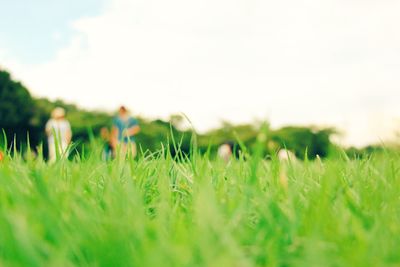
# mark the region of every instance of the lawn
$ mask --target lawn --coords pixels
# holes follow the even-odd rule
[[[365,159],[351,160],[344,156],[333,159],[281,163],[274,159],[252,158],[233,160],[227,164],[209,157],[195,154],[188,160],[173,160],[166,151],[140,157],[136,160],[116,160],[104,163],[96,153],[83,159],[62,160],[50,165],[39,158],[22,160],[19,156],[5,158],[0,164],[0,266],[308,266],[400,266],[400,155],[388,152]]]

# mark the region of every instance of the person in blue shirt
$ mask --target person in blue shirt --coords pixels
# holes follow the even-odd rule
[[[119,109],[118,115],[113,119],[112,134],[112,146],[115,152],[119,150],[124,157],[128,153],[130,153],[134,159],[135,155],[136,157],[137,151],[135,136],[140,132],[140,128],[137,120],[129,115],[128,111],[123,105]]]

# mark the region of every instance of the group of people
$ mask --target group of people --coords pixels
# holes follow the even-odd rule
[[[137,155],[137,150],[135,137],[140,131],[140,127],[137,120],[130,115],[126,107],[122,106],[118,110],[118,115],[113,118],[111,131],[106,128],[102,128],[101,133],[102,138],[106,141],[106,146],[104,152],[104,157],[108,159],[114,157],[119,153],[125,157],[128,153],[133,157]],[[72,132],[70,124],[66,118],[65,109],[58,107],[52,111],[50,120],[47,123],[45,127],[46,134],[48,138],[49,160],[50,162],[54,162],[59,157],[68,157],[70,145],[72,138]]]
[[[124,157],[128,155],[135,157],[137,153],[136,136],[140,131],[140,127],[137,120],[131,116],[126,107],[122,106],[118,109],[118,114],[113,118],[111,130],[106,127],[101,128],[100,134],[105,144],[103,155],[103,159],[107,160],[115,157],[120,154]],[[72,138],[72,133],[70,124],[65,116],[65,109],[58,107],[51,112],[51,118],[47,123],[45,129],[48,138],[49,160],[50,162],[54,162],[59,157],[68,157],[70,145]],[[234,155],[234,144],[231,142],[226,142],[221,145],[218,150],[218,157],[227,163]],[[278,157],[280,161],[296,160],[296,157],[293,152],[283,149],[278,152]],[[2,157],[0,153],[0,161]]]

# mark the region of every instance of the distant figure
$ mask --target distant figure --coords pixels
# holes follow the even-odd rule
[[[111,142],[113,148],[115,153],[119,148],[124,157],[127,153],[131,153],[132,157],[136,157],[137,151],[135,136],[140,132],[140,128],[138,122],[135,118],[131,117],[127,109],[123,105],[119,109],[118,115],[114,118],[113,122]]]
[[[0,151],[0,162],[2,162],[4,158],[4,155],[2,151]]]
[[[296,161],[297,159],[294,153],[293,152],[286,149],[281,149],[280,151],[279,149],[278,155],[278,159],[281,161]]]
[[[223,143],[218,149],[218,154],[219,158],[220,158],[226,162],[229,162],[233,154],[233,145],[230,143]]]
[[[288,183],[289,181],[287,171],[288,163],[294,163],[298,160],[293,152],[286,149],[280,149],[277,156],[280,162],[280,166],[279,181],[282,187],[286,190],[288,189]]]
[[[107,127],[103,127],[102,129],[101,127],[100,134],[102,141],[103,139],[104,145],[102,155],[102,159],[105,160],[109,160],[113,158],[113,149],[110,131],[109,130]]]
[[[48,137],[49,157],[49,161],[52,162],[56,161],[57,151],[60,156],[67,157],[68,155],[68,145],[70,144],[72,137],[72,133],[71,128],[69,122],[65,118],[65,109],[58,107],[53,110],[51,114],[51,119],[46,123],[45,130]]]

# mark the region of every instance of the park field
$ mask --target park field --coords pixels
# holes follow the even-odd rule
[[[40,158],[33,159],[7,156],[0,164],[0,266],[231,266],[319,266],[400,266],[400,154],[387,151],[364,159],[350,160],[345,155],[332,159],[281,163],[277,160],[254,157],[233,160],[227,164],[206,155],[192,154],[189,160],[174,160],[167,151],[138,157],[134,160],[101,161],[97,152],[83,159],[61,160],[53,164],[48,164]]]

